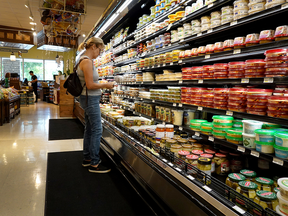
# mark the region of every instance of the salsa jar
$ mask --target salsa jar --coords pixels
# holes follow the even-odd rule
[[[260,190],[256,192],[256,196],[254,200],[254,202],[258,204],[264,209],[269,208],[274,210],[275,211],[278,204],[277,196],[274,192],[270,192],[262,190]]]
[[[220,153],[216,153],[214,158],[215,164],[215,168],[216,174],[221,175],[227,175],[229,173],[230,169],[230,165],[229,161],[227,157],[227,155]]]
[[[245,181],[246,177],[241,174],[237,173],[230,173],[226,179],[226,185],[234,189],[234,190],[238,189],[236,188],[239,187],[239,182],[244,181]]]
[[[244,169],[239,172],[246,177],[246,181],[256,182],[255,181],[256,175],[257,175],[255,171]]]
[[[257,184],[253,182],[247,181],[241,181],[237,184],[239,185],[236,189],[237,192],[250,199],[255,200],[253,199],[257,196],[256,195]]]
[[[255,181],[258,186],[258,190],[262,190],[269,191],[271,192],[274,186],[274,181],[271,179],[263,177],[259,177],[255,179]]]

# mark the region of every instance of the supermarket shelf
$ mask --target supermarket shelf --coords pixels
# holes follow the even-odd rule
[[[208,142],[212,142],[212,143],[221,145],[240,152],[251,155],[258,158],[264,159],[268,161],[284,167],[288,168],[288,160],[285,160],[278,158],[275,156],[259,152],[252,150],[241,145],[238,145],[221,139],[215,138],[212,136],[207,135],[200,132],[194,131],[189,128],[191,127],[185,126],[180,126],[174,125],[174,128],[178,130],[182,130],[187,132],[190,134],[196,136],[194,137],[198,139],[200,138]],[[170,122],[166,122],[155,118],[135,111],[129,107],[124,106],[120,106],[120,108],[133,112],[134,115],[136,115],[150,119],[155,122],[163,124],[171,124]]]
[[[191,47],[187,44],[180,44],[180,46],[177,42],[176,44],[171,44],[164,46],[161,48],[156,49],[152,51],[148,51],[148,52],[142,54],[141,57],[148,57],[169,52],[175,49],[182,49]]]
[[[130,59],[116,63],[115,62],[114,66],[120,66],[129,64],[137,62],[135,61],[139,59],[140,58],[130,58]]]
[[[186,38],[181,42],[186,43],[188,43],[204,37],[211,37],[213,34],[218,33],[224,31],[231,30],[231,29],[235,30],[235,28],[241,27],[246,24],[269,17],[270,16],[274,16],[281,13],[287,13],[288,10],[287,3],[284,3],[284,4],[276,6],[272,8],[264,10],[259,12],[245,17],[233,22],[225,24],[208,31],[204,32]]]
[[[207,84],[216,85],[225,85],[229,84],[234,85],[245,85],[249,84],[262,85],[268,85],[275,84],[280,85],[288,84],[288,77],[280,77],[266,78],[262,77],[264,78],[252,78],[232,79],[213,79],[195,80],[165,81],[144,82],[128,82],[118,83],[119,85],[138,86],[180,86],[201,85],[209,85]]]
[[[268,116],[258,115],[240,112],[235,112],[233,111],[210,108],[198,106],[179,103],[174,103],[156,100],[141,98],[131,97],[127,97],[131,99],[135,99],[141,101],[146,101],[152,103],[158,103],[156,104],[182,109],[192,109],[215,114],[232,116],[236,118],[243,118],[247,119],[256,120],[264,122],[268,122],[278,124],[285,126],[288,126],[288,119],[270,117]],[[117,96],[122,97],[121,95],[117,95]]]
[[[113,53],[115,55],[117,55],[127,51],[127,49],[129,49],[136,46],[137,44],[138,43],[134,43],[130,45],[126,47],[125,47],[122,49],[118,51]]]

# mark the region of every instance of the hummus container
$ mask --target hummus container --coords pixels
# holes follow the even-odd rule
[[[233,124],[234,123],[225,123],[213,122],[213,126],[216,128],[232,128]]]
[[[268,116],[278,118],[283,118],[287,119],[288,117],[288,112],[284,111],[272,111],[268,110],[267,113]]]
[[[256,121],[252,120],[245,120],[241,121],[243,122],[244,133],[249,134],[256,134],[253,132],[257,129],[261,129],[262,128],[263,122]]]
[[[221,139],[225,139],[226,137],[226,133],[225,132],[223,133],[217,133],[213,131],[212,134],[215,138]]]
[[[288,202],[288,178],[279,178],[277,182],[279,186],[280,193],[283,199],[287,200]]]
[[[208,130],[212,130],[212,128],[213,124],[210,122],[203,122],[203,124],[202,122],[200,126],[201,128],[202,129]]]
[[[288,200],[284,199],[284,198],[279,191],[277,194],[277,196],[279,203],[279,209],[282,214],[288,215]]]
[[[275,129],[280,128],[281,128],[281,125],[271,123],[265,122],[262,127],[264,129],[273,129],[275,132]],[[287,130],[288,132],[288,129]]]
[[[274,149],[273,144],[272,142],[265,142],[255,141],[256,147],[256,151],[257,151],[268,154],[272,154],[274,153]]]
[[[254,33],[252,34],[248,34],[245,39],[245,42],[246,46],[251,46],[259,43],[259,34]]]
[[[248,134],[244,133],[242,134],[243,138],[243,146],[249,148],[254,149],[256,148],[255,139],[256,135],[252,134]]]
[[[229,142],[240,145],[240,143],[241,145],[243,141],[242,138],[232,137],[226,135],[226,140]]]
[[[288,133],[284,132],[276,132],[275,135],[275,143],[276,145],[288,148]]]
[[[276,132],[274,130],[262,129],[258,129],[254,131],[256,135],[256,141],[265,142],[270,142],[274,143],[275,142],[274,135]]]
[[[233,13],[233,6],[224,6],[226,7],[222,7],[221,10],[222,16],[227,15],[232,15]]]
[[[243,124],[242,120],[234,120],[232,121],[233,125],[233,129],[241,129],[243,132]]]
[[[229,116],[214,115],[212,118],[214,123],[216,122],[217,123],[233,123],[231,122],[235,119],[233,117]]]
[[[237,138],[241,138],[242,140],[242,136],[243,130],[241,129],[237,129],[231,128],[233,129],[227,129],[226,132],[227,136]]]
[[[266,65],[265,60],[261,59],[250,59],[252,60],[247,60],[245,61],[246,67],[263,67]],[[246,68],[248,69],[250,68]],[[258,68],[260,69],[262,68]]]
[[[210,18],[211,20],[210,16],[205,16],[201,17],[201,25],[206,24],[210,24]]]
[[[288,149],[287,147],[277,146],[279,145],[274,145],[275,153],[276,157],[283,159],[288,159]]]
[[[200,128],[201,124],[202,123],[206,123],[209,121],[205,120],[197,119],[193,119],[190,121],[190,125],[193,126],[199,126]]]
[[[210,14],[211,16],[211,21],[214,20],[220,20],[221,18],[221,12],[219,11],[215,11]]]

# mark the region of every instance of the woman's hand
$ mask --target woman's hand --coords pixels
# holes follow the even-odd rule
[[[105,88],[110,89],[112,89],[114,86],[114,82],[109,82],[104,85],[106,85]]]

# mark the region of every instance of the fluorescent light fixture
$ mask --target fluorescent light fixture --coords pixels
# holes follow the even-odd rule
[[[33,34],[35,36],[38,34],[34,31]]]
[[[82,37],[86,37],[86,35],[84,34],[82,34]]]
[[[32,31],[34,31],[34,28],[31,28]]]
[[[101,31],[105,31],[108,26],[117,18],[118,14],[119,13],[116,13],[111,16],[113,17],[110,17],[110,18],[104,25],[101,29]]]
[[[24,6],[27,8],[29,8],[29,0],[26,0]]]
[[[25,6],[26,8],[30,8],[29,7],[26,3]]]
[[[33,21],[34,21],[34,19],[30,14],[29,18]]]
[[[30,22],[31,25],[35,25],[38,24],[34,22]]]
[[[14,53],[12,52],[10,56],[10,61],[16,61],[16,57]]]
[[[121,13],[132,1],[133,0],[126,0],[117,11],[117,13]]]

